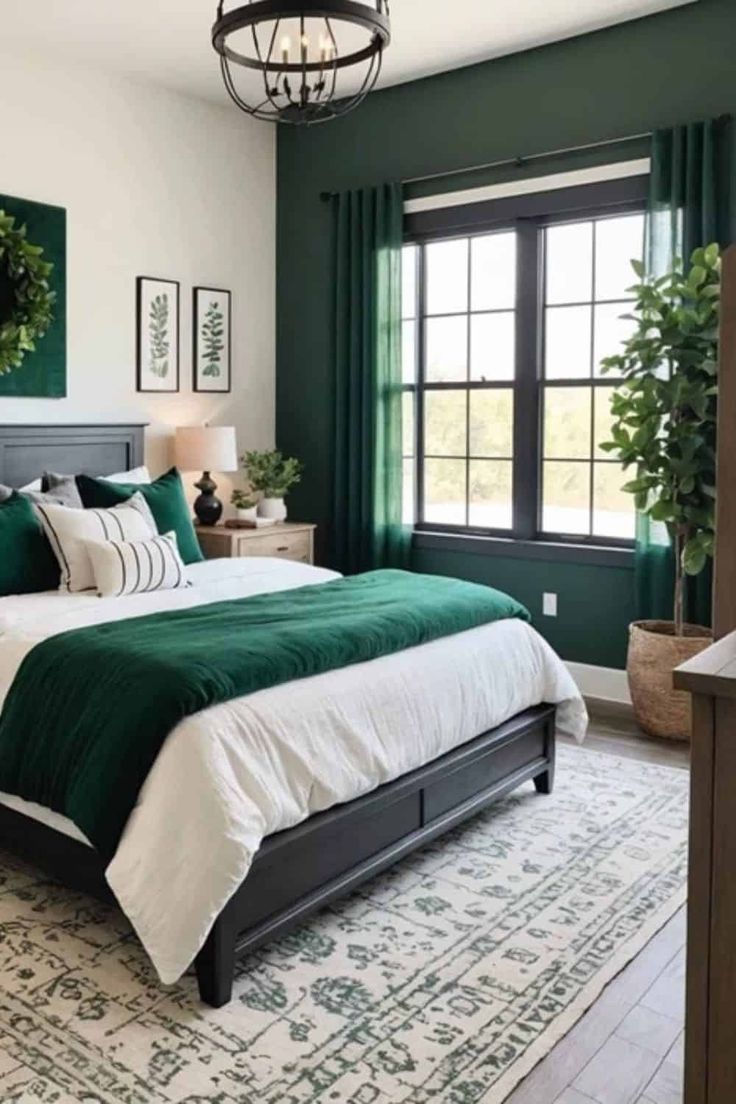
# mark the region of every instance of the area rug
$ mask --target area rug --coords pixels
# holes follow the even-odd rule
[[[250,959],[237,978],[233,1002],[219,1011],[199,1006],[193,976],[166,990],[158,985],[148,962],[120,913],[51,883],[9,856],[0,856],[0,1095],[2,1101],[103,1104],[168,1104],[172,1102],[230,1104],[498,1104],[573,1025],[608,983],[674,913],[685,899],[688,773],[566,746],[559,751],[557,790],[546,798],[527,786]]]

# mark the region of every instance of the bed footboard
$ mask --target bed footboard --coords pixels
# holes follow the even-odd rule
[[[230,1000],[236,960],[305,920],[308,916],[383,871],[420,846],[436,838],[528,780],[533,780],[539,794],[552,793],[555,762],[555,706],[545,704],[529,709],[432,762],[360,798],[317,815],[291,829],[267,837],[243,883],[218,918],[196,962],[200,995],[203,1002],[218,1008]]]

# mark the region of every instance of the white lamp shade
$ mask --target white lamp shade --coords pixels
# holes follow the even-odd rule
[[[175,463],[182,471],[193,472],[213,471],[218,472],[230,472],[238,470],[238,463],[235,428],[231,426],[194,426],[194,427],[177,427],[175,438]]]

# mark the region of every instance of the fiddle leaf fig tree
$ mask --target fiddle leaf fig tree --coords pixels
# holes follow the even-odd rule
[[[716,414],[721,260],[717,243],[694,251],[687,272],[678,258],[669,273],[658,278],[646,276],[640,261],[631,261],[639,282],[630,289],[636,300],[633,314],[622,316],[636,323],[636,330],[624,344],[621,353],[601,361],[602,371],[622,376],[611,400],[611,439],[600,446],[636,473],[622,488],[634,496],[636,509],[668,527],[675,555],[674,623],[676,635],[683,635],[684,607],[684,575],[699,575],[713,553],[715,516]]]

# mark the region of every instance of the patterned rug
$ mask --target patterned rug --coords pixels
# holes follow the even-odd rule
[[[198,1005],[193,976],[166,990],[160,988],[144,955],[120,913],[54,885],[5,855],[0,866],[0,1098],[4,1101],[103,1104],[169,1104],[175,1102],[226,1104],[498,1104],[570,1028],[609,982],[675,912],[685,898],[688,773],[572,748],[561,748],[556,793],[542,798],[527,786],[252,958],[238,976],[233,1003],[217,1012]]]

